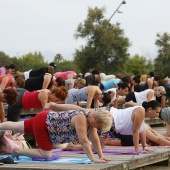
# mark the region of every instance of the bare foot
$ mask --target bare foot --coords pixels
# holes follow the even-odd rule
[[[66,151],[74,151],[72,150],[77,151],[81,151],[82,149],[81,145],[77,144],[79,145],[72,144],[74,143],[69,143],[69,145],[68,143],[66,147],[61,150]]]

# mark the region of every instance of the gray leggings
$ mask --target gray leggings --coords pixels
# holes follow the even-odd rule
[[[166,107],[162,109],[160,113],[160,116],[159,117],[163,120],[168,123],[170,123],[170,107]]]

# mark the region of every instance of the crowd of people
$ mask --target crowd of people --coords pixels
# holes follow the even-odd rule
[[[170,146],[170,109],[167,105],[169,98],[169,84],[159,76],[154,76],[153,71],[146,75],[126,76],[122,74],[114,75],[107,75],[96,70],[83,74],[78,74],[74,71],[56,72],[57,67],[55,62],[51,62],[48,67],[42,68],[36,70],[32,69],[28,71],[22,72],[18,71],[15,64],[0,68],[0,130],[14,130],[12,131],[28,134],[34,134],[36,142],[39,148],[37,149],[22,150],[14,149],[12,155],[17,157],[23,155],[31,157],[46,158],[50,158],[52,154],[53,145],[67,143],[67,145],[63,150],[83,150],[92,161],[96,163],[102,163],[110,161],[104,157],[102,150],[105,145],[116,146],[134,146],[136,153],[141,151],[140,143],[144,152],[153,152],[147,148],[147,145],[166,145]],[[155,131],[148,125],[144,122],[146,117],[153,119],[157,117],[163,119],[166,123],[166,134],[160,134]],[[34,108],[43,109],[33,117],[24,121],[20,121],[20,113],[25,109],[31,109]],[[8,104],[7,114],[5,116],[4,104]],[[94,156],[93,151],[97,152],[99,159]],[[85,107],[81,107],[81,102],[85,103]]]

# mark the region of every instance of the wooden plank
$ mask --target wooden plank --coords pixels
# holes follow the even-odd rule
[[[21,163],[14,165],[8,165],[6,164],[2,166],[0,166],[0,169],[21,169],[25,170],[30,169],[52,169],[50,170],[57,169],[61,169],[65,170],[72,169],[79,170],[83,169],[87,169],[110,170],[115,169],[113,170],[124,169],[133,169],[141,167],[148,165],[166,160],[168,160],[170,155],[170,148],[160,147],[158,147],[156,152],[147,154],[133,155],[105,155],[112,160],[111,162],[104,164],[84,164],[83,166],[79,164],[70,164],[72,165],[66,164],[57,164],[37,163]],[[88,157],[84,154],[64,155],[63,153],[63,158],[74,157]],[[120,150],[124,148],[131,150],[134,147],[107,147],[108,150],[113,149],[117,150],[119,149]],[[154,148],[156,147],[152,147],[150,148]],[[96,157],[98,156],[96,155],[95,155]]]

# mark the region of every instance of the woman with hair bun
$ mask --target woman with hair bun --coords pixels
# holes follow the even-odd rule
[[[114,119],[115,125],[114,135],[115,133],[118,135],[122,138],[122,144],[123,142],[125,146],[129,145],[129,138],[124,136],[128,135],[132,135],[133,137],[133,142],[135,149],[136,153],[140,151],[139,146],[139,138],[142,145],[144,151],[148,151],[149,150],[145,147],[147,146],[146,141],[145,123],[144,121],[145,117],[151,118],[152,119],[159,116],[159,113],[161,109],[160,104],[159,102],[153,100],[149,102],[143,102],[142,106],[136,106],[123,109],[117,109],[113,107],[111,107],[110,111]]]
[[[159,118],[165,121],[166,125],[166,131],[165,136],[166,136],[170,137],[170,107],[164,107],[166,108],[162,108],[159,113]],[[129,107],[134,106],[139,104],[132,102],[134,101],[131,101],[126,103],[125,102],[124,107]],[[143,107],[147,107],[147,102],[144,102],[143,105]]]

